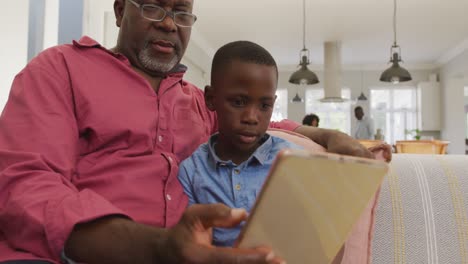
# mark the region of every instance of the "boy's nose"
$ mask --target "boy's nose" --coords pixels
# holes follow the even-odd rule
[[[257,124],[258,122],[258,109],[255,107],[247,107],[243,113],[243,117],[242,120],[244,123],[251,124]]]

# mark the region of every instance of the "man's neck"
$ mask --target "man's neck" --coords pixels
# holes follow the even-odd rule
[[[115,47],[110,49],[111,51],[115,53],[119,53],[127,57],[131,64],[132,69],[135,71],[150,83],[151,86],[156,93],[158,93],[160,85],[161,82],[164,77],[161,73],[161,75],[156,75],[148,73],[136,66],[132,63],[132,59],[128,56],[126,56],[124,52],[117,46]]]
[[[163,77],[161,76],[153,76],[149,74],[134,66],[132,66],[133,69],[144,78],[148,81],[155,92],[158,93],[161,81],[162,81]]]

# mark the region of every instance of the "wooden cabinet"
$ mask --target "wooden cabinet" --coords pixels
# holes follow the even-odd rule
[[[440,131],[442,126],[441,121],[441,95],[440,86],[439,82],[420,82],[417,87],[418,113],[418,128],[423,131]]]

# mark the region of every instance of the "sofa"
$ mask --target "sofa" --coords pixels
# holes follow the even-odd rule
[[[468,156],[460,155],[404,154],[394,154],[390,166],[390,170],[383,183],[376,203],[374,215],[374,229],[372,240],[371,258],[373,264],[391,263],[468,263]]]
[[[393,154],[389,170],[379,190],[371,201],[355,225],[344,245],[344,249],[339,252],[340,257],[332,263],[365,263],[382,264],[395,263],[441,263],[468,263],[468,156],[459,155],[399,154]],[[299,135],[285,131],[269,130],[270,134],[290,140],[312,151],[325,151],[322,147]]]

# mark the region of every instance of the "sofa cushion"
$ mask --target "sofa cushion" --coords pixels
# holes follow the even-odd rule
[[[458,155],[429,155],[407,154],[395,154],[390,165],[390,171],[382,185],[375,216],[375,231],[372,243],[372,264],[389,263],[468,263],[468,156]]]

